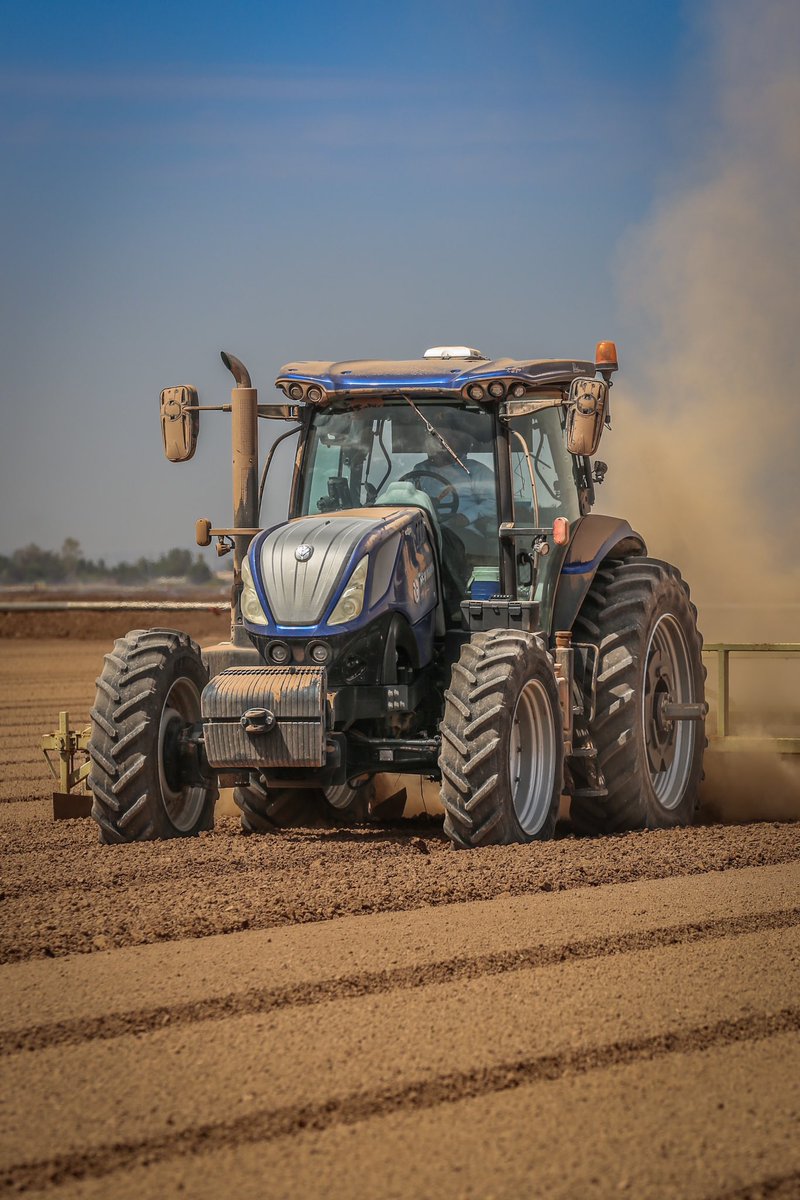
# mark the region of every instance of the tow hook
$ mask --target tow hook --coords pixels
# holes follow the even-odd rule
[[[273,712],[265,708],[251,708],[245,712],[241,718],[240,723],[246,733],[252,735],[263,734],[268,732],[274,727],[276,719]]]

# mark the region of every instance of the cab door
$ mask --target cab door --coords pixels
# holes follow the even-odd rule
[[[568,547],[557,545],[553,539],[553,525],[556,518],[563,517],[572,523],[581,515],[574,460],[565,448],[561,409],[555,407],[513,418],[509,421],[514,542],[519,599],[536,600],[540,606],[540,621],[543,629],[550,629],[555,590]],[[538,555],[533,548],[538,539],[545,539],[548,553]]]

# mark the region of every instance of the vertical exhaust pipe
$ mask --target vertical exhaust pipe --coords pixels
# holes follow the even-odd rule
[[[231,392],[232,440],[233,528],[254,528],[258,520],[258,432],[257,389],[252,387],[250,375],[243,363],[238,358],[223,351],[221,357],[223,363],[233,376],[236,385]],[[234,536],[234,582],[231,597],[231,640],[234,645],[250,645],[242,620],[240,599],[242,586],[241,565],[253,535],[238,535]]]

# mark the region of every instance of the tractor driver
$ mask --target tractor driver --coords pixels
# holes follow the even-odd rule
[[[469,427],[469,414],[454,410],[447,410],[437,415],[434,426],[461,463],[432,435],[428,435],[428,457],[416,465],[408,475],[415,477],[416,486],[427,493],[433,500],[441,523],[473,542],[466,530],[473,530],[481,517],[494,520],[496,505],[495,477],[492,469],[470,455],[475,449],[475,434]]]

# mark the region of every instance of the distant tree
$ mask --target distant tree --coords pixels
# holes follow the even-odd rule
[[[212,573],[207,563],[203,558],[201,554],[197,553],[195,560],[192,564],[187,575],[188,579],[194,584],[205,584],[209,582],[213,579]]]
[[[186,577],[192,569],[193,562],[191,552],[181,548],[173,548],[158,559],[154,565],[156,574],[176,578]]]
[[[0,583],[59,583],[65,580],[86,581],[109,580],[124,585],[137,585],[162,577],[186,580],[193,584],[206,584],[214,578],[207,563],[199,553],[194,555],[185,548],[172,548],[153,561],[142,556],[133,563],[122,562],[110,567],[102,558],[95,562],[85,557],[77,539],[69,537],[64,540],[60,552],[45,550],[33,543],[16,550],[9,556],[0,555]]]
[[[45,550],[32,543],[14,551],[11,557],[10,573],[13,582],[62,582],[66,573],[64,564],[59,555],[51,551]]]
[[[80,564],[85,562],[82,553],[80,544],[78,540],[72,537],[67,537],[64,541],[61,549],[60,556],[65,568],[66,575],[71,578],[74,577]]]

